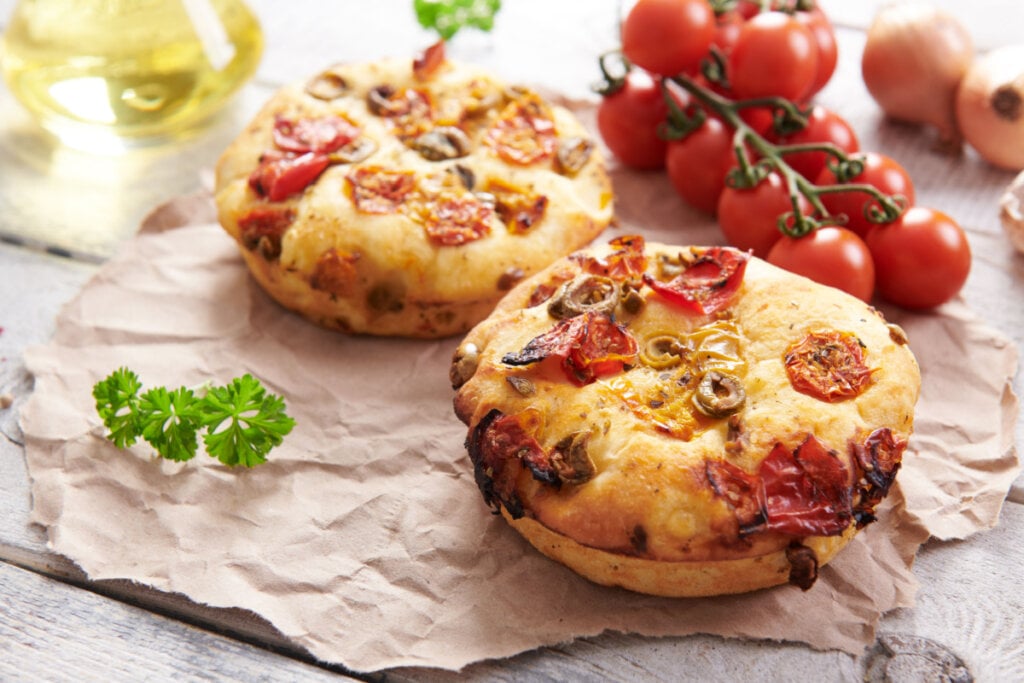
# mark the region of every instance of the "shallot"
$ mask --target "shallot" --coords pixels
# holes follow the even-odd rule
[[[985,160],[999,167],[1015,171],[1024,170],[1024,45],[1012,45],[997,48],[979,57],[971,66],[961,82],[956,99],[956,113],[958,126],[964,138]]]
[[[973,41],[968,31],[956,18],[925,2],[908,2],[888,6],[879,11],[869,29],[861,62],[862,76],[870,94],[889,117],[907,122],[927,124],[937,128],[942,145],[958,149],[961,138],[955,123],[954,110],[958,85],[971,64],[974,54]]]

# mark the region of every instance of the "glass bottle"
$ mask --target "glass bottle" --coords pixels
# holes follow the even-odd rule
[[[0,43],[3,74],[12,93],[42,125],[69,146],[86,148],[129,147],[175,136],[197,125],[217,110],[254,73],[263,50],[262,30],[257,19],[242,0],[19,0]]]

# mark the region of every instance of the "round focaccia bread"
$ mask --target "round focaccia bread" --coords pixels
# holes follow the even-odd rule
[[[516,282],[589,242],[607,226],[612,216],[612,193],[600,153],[582,124],[565,108],[551,104],[531,89],[508,86],[480,69],[446,60],[437,46],[421,58],[335,66],[307,81],[279,90],[222,156],[216,170],[216,199],[221,225],[235,238],[254,278],[274,299],[323,326],[353,333],[434,338],[463,332],[482,319]]]
[[[517,286],[459,345],[451,366],[455,413],[469,428],[467,447],[484,501],[507,518],[538,550],[595,582],[663,596],[702,596],[743,592],[789,582],[808,589],[823,566],[868,522],[893,482],[911,431],[920,382],[919,369],[903,332],[862,301],[726,247],[667,247],[632,236],[570,255]]]

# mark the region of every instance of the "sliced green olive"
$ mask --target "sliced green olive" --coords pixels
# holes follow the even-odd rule
[[[380,313],[395,313],[404,309],[404,288],[394,283],[382,282],[373,287],[367,294],[367,304],[371,310]]]
[[[556,297],[551,300],[548,306],[549,315],[557,319],[570,318],[585,312],[604,313],[609,315],[613,313],[618,303],[619,293],[618,285],[611,279],[603,276],[591,275],[584,275],[576,278],[563,286]]]
[[[512,375],[506,377],[507,382],[516,392],[525,397],[529,397],[535,395],[536,389],[533,382],[526,378]]]
[[[479,350],[477,346],[470,341],[461,345],[456,351],[453,357],[449,372],[449,378],[453,389],[458,389],[468,381],[475,373],[479,364],[480,356]]]
[[[646,365],[658,369],[664,369],[676,366],[682,361],[688,350],[678,338],[670,334],[659,334],[648,338],[640,351],[640,361]]]
[[[367,106],[371,113],[377,116],[388,116],[391,112],[393,106],[390,99],[395,95],[395,90],[393,86],[386,84],[374,88],[369,91],[367,95]]]
[[[622,288],[621,301],[622,310],[631,315],[638,314],[644,307],[646,300],[637,287],[627,282]]]
[[[551,453],[551,462],[560,480],[564,483],[575,485],[583,484],[593,478],[596,473],[596,467],[588,452],[587,446],[590,436],[590,432],[577,432],[564,438],[556,444]]]
[[[335,99],[345,94],[350,87],[343,77],[330,71],[326,71],[311,79],[307,84],[305,88],[306,93],[318,99],[327,101]]]
[[[725,417],[737,412],[741,409],[745,401],[745,391],[741,382],[737,377],[716,371],[709,371],[703,376],[697,388],[693,399],[696,406],[701,412],[710,417],[717,418]]]
[[[459,128],[452,126],[439,126],[418,136],[413,143],[413,147],[426,159],[430,161],[440,161],[459,158],[467,156],[472,148],[472,144],[467,135]]]
[[[352,163],[356,163],[364,160],[377,151],[377,145],[375,141],[364,135],[337,150],[329,155],[330,163],[339,163],[343,164]]]
[[[452,170],[457,176],[460,182],[466,190],[473,191],[475,186],[475,175],[472,169],[461,164],[455,164]]]
[[[905,331],[898,325],[890,323],[887,326],[889,333],[890,339],[898,345],[905,345],[909,343],[908,337]]]
[[[562,173],[573,177],[587,164],[594,150],[594,143],[587,138],[579,137],[572,137],[564,140],[559,144],[556,154],[557,169]]]

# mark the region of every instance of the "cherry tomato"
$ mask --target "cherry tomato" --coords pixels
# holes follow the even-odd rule
[[[723,55],[728,55],[734,47],[745,20],[742,14],[736,10],[728,10],[716,16],[716,21],[714,37],[712,41],[712,45],[722,52]]]
[[[771,173],[753,188],[740,190],[727,186],[721,194],[717,208],[719,225],[728,243],[742,250],[752,250],[755,256],[765,258],[771,248],[782,235],[778,228],[778,218],[794,210],[785,182],[777,173]],[[798,202],[803,212],[811,214],[811,206],[801,195]]]
[[[744,23],[727,63],[728,76],[735,96],[741,99],[772,96],[780,96],[797,102],[804,98],[817,78],[818,66],[817,47],[811,30],[795,18],[782,12],[762,12]]]
[[[826,226],[799,238],[783,237],[776,242],[766,257],[769,263],[811,279],[819,283],[840,289],[864,301],[870,301],[874,291],[875,271],[871,253],[864,241],[853,232],[841,227]]]
[[[760,13],[762,8],[760,2],[757,0],[739,0],[736,4],[735,11],[739,13],[744,20],[747,20]]]
[[[907,206],[913,206],[915,199],[915,192],[913,183],[907,171],[897,162],[888,156],[873,152],[869,152],[860,156],[864,161],[864,170],[857,176],[850,180],[850,183],[871,185],[884,194],[892,196],[901,195],[906,199]],[[848,219],[844,227],[854,231],[863,238],[877,225],[869,220],[865,213],[869,205],[877,206],[877,202],[873,200],[869,194],[859,191],[825,193],[821,195],[822,203],[831,215],[846,215]],[[836,176],[827,166],[818,175],[814,183],[819,186],[836,184]]]
[[[663,167],[667,142],[658,136],[658,127],[666,119],[668,110],[659,85],[648,73],[632,68],[623,88],[603,98],[597,109],[597,126],[606,145],[621,162],[630,167],[641,169],[655,169]]]
[[[838,49],[834,29],[829,19],[820,8],[815,7],[809,11],[797,11],[794,16],[797,20],[809,29],[813,37],[817,50],[817,69],[815,79],[803,99],[809,99],[825,87],[834,73],[838,62]]]
[[[912,207],[893,223],[876,227],[868,234],[867,243],[875,263],[878,293],[886,300],[909,309],[925,309],[937,306],[953,298],[966,282],[971,266],[971,250],[964,231],[951,217],[939,211],[923,207]]]
[[[622,29],[622,46],[624,55],[634,64],[656,74],[671,76],[683,72],[696,73],[699,69],[701,60],[706,56],[715,34],[715,15],[707,0],[639,0],[625,17]]]
[[[788,136],[779,136],[770,131],[766,136],[773,143],[783,145],[822,143],[832,143],[849,154],[859,151],[859,143],[853,128],[839,115],[817,104],[812,109],[808,119],[808,125],[803,129]],[[830,157],[825,152],[801,152],[784,155],[784,160],[795,170],[805,177],[812,181],[818,177]]]
[[[665,159],[668,176],[675,190],[688,204],[708,214],[713,214],[717,207],[719,198],[725,186],[725,175],[736,163],[732,143],[733,131],[719,119],[709,117],[702,126],[681,140],[670,142]]]

